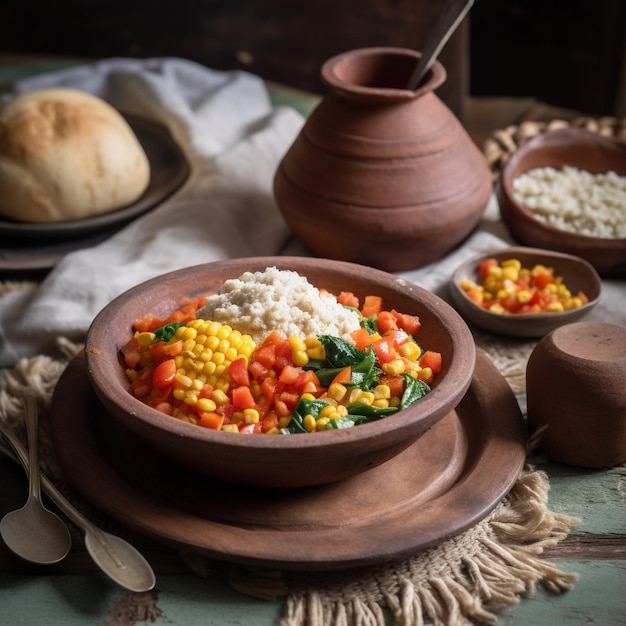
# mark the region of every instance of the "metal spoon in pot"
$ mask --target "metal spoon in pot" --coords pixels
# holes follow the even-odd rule
[[[65,523],[54,513],[46,508],[41,500],[40,473],[38,458],[38,420],[36,398],[31,394],[24,394],[25,419],[29,451],[28,455],[29,493],[26,503],[22,508],[7,513],[0,522],[0,535],[9,549],[24,560],[38,564],[54,564],[65,558],[71,547],[71,536]]]
[[[407,85],[407,90],[414,90],[418,88],[432,64],[436,59],[446,43],[463,19],[474,3],[474,0],[449,0],[442,10],[442,11],[422,50],[422,54],[411,76]]]
[[[71,521],[84,531],[85,546],[96,565],[110,578],[125,589],[136,592],[144,592],[153,589],[156,582],[155,575],[151,567],[144,557],[130,544],[121,538],[99,529],[70,504],[46,476],[42,475],[42,486],[49,497]],[[3,436],[12,447],[12,451],[0,443],[0,452],[20,463],[28,471],[28,456],[21,443],[12,433],[2,432]]]

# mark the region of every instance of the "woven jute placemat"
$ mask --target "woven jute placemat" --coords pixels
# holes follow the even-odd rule
[[[510,492],[485,519],[464,533],[411,557],[365,569],[318,573],[268,571],[210,562],[191,554],[180,555],[194,573],[200,576],[227,576],[231,586],[244,594],[282,601],[284,605],[280,626],[385,626],[389,614],[395,626],[458,625],[497,622],[499,610],[514,605],[541,586],[555,595],[569,590],[577,579],[577,574],[564,572],[542,556],[544,550],[561,542],[580,520],[551,511],[548,503],[549,479],[543,472],[527,467]],[[37,395],[41,411],[45,414],[55,386],[67,363],[82,347],[60,338],[58,357],[42,356],[21,360],[11,371],[6,371],[0,393],[0,424],[24,439],[21,394],[26,386]],[[40,421],[40,456],[46,472],[70,500],[98,525],[105,522],[62,480],[47,427],[47,419]],[[498,351],[491,342],[491,354],[502,371],[512,373],[511,384],[517,385],[519,372],[511,366],[511,356],[507,349],[502,350],[502,361],[498,362]],[[139,614],[145,608],[155,609],[157,599],[148,592],[133,600]],[[108,520],[106,528],[128,537],[128,530],[111,528]]]

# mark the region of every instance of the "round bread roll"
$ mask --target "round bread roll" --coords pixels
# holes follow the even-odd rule
[[[150,177],[150,165],[144,150],[130,127],[120,113],[101,99],[83,92],[66,88],[40,89],[18,95],[0,108],[0,216],[21,222],[46,223],[85,218],[119,209],[136,201],[147,188]]]

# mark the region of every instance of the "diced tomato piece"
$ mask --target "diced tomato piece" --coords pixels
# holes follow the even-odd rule
[[[149,345],[148,348],[150,352],[153,361],[157,364],[161,363],[166,359],[165,346],[165,341],[159,341]]]
[[[255,400],[249,387],[242,386],[240,387],[231,388],[230,392],[232,403],[236,409],[240,409],[255,408]]]
[[[276,356],[276,343],[269,343],[266,341],[259,347],[255,351],[253,355],[252,361],[260,363],[268,370],[274,367]]]
[[[261,387],[261,391],[264,396],[268,399],[270,403],[273,403],[275,398],[276,394],[282,392],[285,386],[278,378],[268,377],[262,380]]]
[[[383,302],[382,297],[373,295],[369,295],[365,297],[361,311],[361,312],[364,317],[368,317],[372,315],[377,315],[381,311],[383,306]]]
[[[247,366],[246,358],[242,357],[230,363],[228,370],[232,380],[237,385],[250,387],[250,378]]]
[[[224,416],[219,414],[215,412],[202,412],[200,415],[199,424],[204,427],[216,430],[220,430],[224,422]]]
[[[168,359],[163,361],[155,368],[153,376],[153,385],[159,389],[165,387],[172,385],[177,371],[176,365],[174,359]]]
[[[294,411],[297,404],[299,401],[301,395],[296,392],[286,391],[282,391],[277,397],[275,401],[276,406],[276,401],[280,400],[283,404],[284,403],[288,410],[287,414],[291,414]]]
[[[479,277],[483,280],[488,276],[491,267],[499,267],[499,262],[494,258],[489,258],[480,262],[478,268]]]
[[[294,384],[294,386],[300,395],[307,393],[315,394],[322,390],[322,388],[316,373],[312,370],[300,370],[297,379]]]
[[[262,424],[261,429],[263,433],[266,433],[274,428],[278,427],[278,418],[275,412],[269,412],[263,419],[261,423]]]
[[[336,298],[338,303],[344,306],[348,306],[359,310],[360,305],[359,300],[357,296],[351,292],[341,292]]]
[[[269,370],[266,366],[259,361],[253,360],[248,367],[248,371],[251,376],[256,379],[263,380],[268,376]]]
[[[392,312],[388,311],[381,311],[377,314],[376,321],[378,328],[380,334],[383,335],[389,332],[389,331],[398,329],[398,321]]]
[[[287,385],[295,385],[299,375],[302,370],[298,367],[291,365],[286,365],[282,370],[279,375],[279,379]]]
[[[382,337],[382,338],[372,343],[372,346],[376,354],[378,361],[382,365],[395,359],[397,355],[394,346],[394,339],[393,335]]]
[[[441,370],[442,366],[442,357],[441,353],[433,351],[425,351],[420,360],[420,366],[425,368],[426,367],[430,368],[434,374],[438,374]]]

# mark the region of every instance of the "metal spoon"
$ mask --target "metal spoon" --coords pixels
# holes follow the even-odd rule
[[[41,500],[40,475],[38,456],[38,420],[36,398],[30,394],[25,394],[24,399],[25,415],[29,452],[28,462],[29,486],[29,494],[25,505],[21,508],[6,514],[0,522],[0,534],[9,549],[24,560],[38,564],[54,564],[66,557],[71,547],[71,536],[65,523],[55,514],[46,508]]]
[[[407,89],[414,90],[418,88],[426,74],[451,36],[463,19],[473,4],[475,0],[450,0],[442,10],[435,25],[428,38],[423,48],[421,56],[411,76],[407,85]]]
[[[155,575],[150,565],[140,553],[124,539],[103,531],[95,526],[69,503],[45,475],[41,475],[42,485],[46,493],[73,523],[84,531],[85,544],[88,551],[96,565],[115,582],[126,589],[136,592],[144,592],[153,589],[156,582]],[[20,463],[28,471],[29,463],[27,454],[20,441],[12,433],[2,432],[3,436],[13,449],[12,451],[0,442],[0,452]]]

